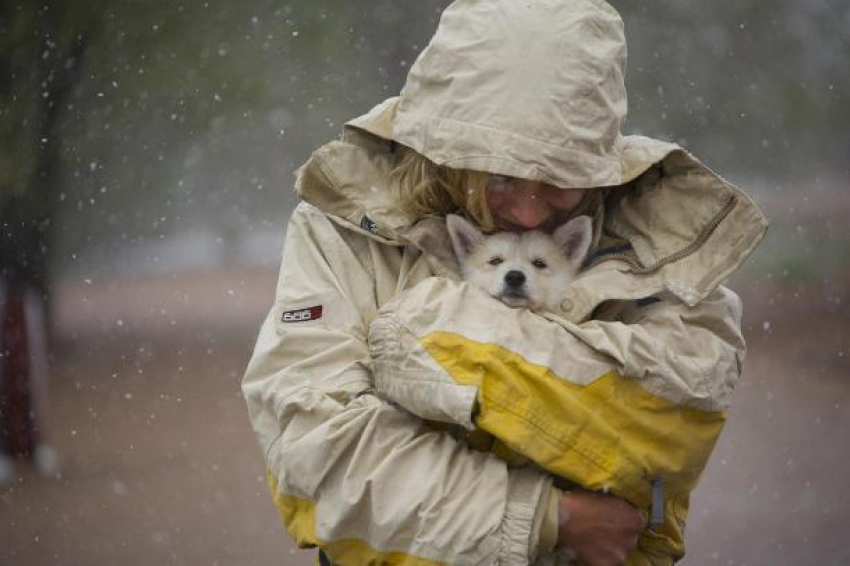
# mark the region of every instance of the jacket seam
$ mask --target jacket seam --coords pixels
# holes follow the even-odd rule
[[[276,422],[279,422],[281,408],[288,402],[290,397],[302,391],[311,391],[319,393],[322,397],[327,396],[327,392],[323,389],[310,385],[303,385],[291,391],[274,405],[274,415]],[[268,447],[265,452],[265,459],[268,463],[272,449],[277,445],[284,434],[286,427],[280,425],[278,432],[274,439],[270,442]],[[343,386],[358,382],[363,380],[353,378],[338,384]],[[343,407],[347,407],[347,402]]]
[[[600,469],[614,476],[617,481],[627,486],[633,483],[618,475],[606,461],[594,451],[583,445],[578,445],[577,440],[580,435],[580,431],[570,435],[574,440],[570,441],[564,440],[556,436],[550,428],[541,424],[538,411],[518,412],[500,398],[490,393],[483,393],[484,397],[488,399],[501,409],[527,422],[540,432],[542,437],[554,448],[565,451],[572,450]]]
[[[444,122],[477,128],[493,132],[497,132],[504,135],[536,143],[562,151],[566,149],[571,152],[586,155],[587,153],[575,149],[565,148],[559,144],[523,135],[512,133],[506,130],[491,126],[431,114],[420,112],[405,112],[400,110],[398,114],[403,114],[414,117],[424,117],[426,122],[431,121],[438,123]],[[472,155],[460,157],[445,162],[447,163],[470,157],[481,157],[485,155]],[[609,155],[619,155],[615,153],[611,153],[599,159],[604,159]],[[622,139],[622,135],[618,135],[618,140]]]

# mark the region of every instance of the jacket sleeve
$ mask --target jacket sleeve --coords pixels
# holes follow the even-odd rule
[[[383,246],[338,226],[317,210],[303,203],[295,212],[288,228],[275,304],[264,323],[242,385],[253,426],[265,456],[272,497],[285,526],[300,546],[319,546],[339,565],[384,564],[529,564],[552,482],[537,468],[510,469],[492,454],[472,451],[446,433],[433,431],[420,419],[374,395],[364,318],[377,309],[373,268],[368,261],[370,246]]]
[[[664,523],[642,535],[638,552],[630,558],[632,564],[666,564],[684,555],[683,534],[689,499],[725,422],[725,409],[745,351],[740,332],[740,305],[736,295],[721,287],[696,307],[689,307],[671,296],[644,306],[630,305],[606,320],[592,320],[579,324],[549,319],[521,309],[511,309],[465,283],[435,278],[421,283],[386,306],[372,324],[370,341],[378,393],[418,414],[482,429],[554,474],[592,490],[610,490],[651,514],[652,481],[661,479]],[[476,409],[455,419],[451,406],[460,386],[477,390]],[[422,381],[437,390],[432,395],[420,395]]]

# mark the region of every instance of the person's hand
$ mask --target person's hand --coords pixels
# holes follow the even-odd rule
[[[637,545],[638,537],[646,527],[646,519],[643,513],[625,501],[614,496],[582,491],[572,491],[563,494],[559,503],[559,533],[557,545],[579,560],[581,564],[590,566],[624,565],[627,556]]]

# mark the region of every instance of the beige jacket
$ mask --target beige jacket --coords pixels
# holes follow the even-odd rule
[[[301,546],[319,545],[336,564],[527,564],[545,559],[556,530],[554,478],[595,490],[609,490],[650,513],[663,510],[663,524],[643,535],[630,563],[667,564],[684,553],[683,532],[689,497],[720,433],[744,354],[738,298],[721,284],[761,240],[767,223],[749,198],[673,144],[619,134],[626,103],[622,79],[625,49],[620,18],[602,0],[519,2],[458,1],[445,11],[435,38],[415,62],[403,92],[347,125],[342,139],[320,148],[298,172],[297,189],[302,200],[289,223],[274,306],[264,323],[242,387],[264,455],[273,497],[286,528]],[[392,198],[389,176],[395,143],[409,145],[438,163],[545,181],[561,187],[622,186],[597,213],[594,254],[578,280],[563,292],[560,311],[543,315],[509,308],[459,280],[441,219],[412,219],[399,212]]]

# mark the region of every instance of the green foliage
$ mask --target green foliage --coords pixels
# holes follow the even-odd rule
[[[0,7],[0,202],[4,201],[15,191],[22,191],[35,165],[35,154],[39,144],[37,122],[40,103],[37,93],[39,84],[37,73],[31,68],[37,65],[40,58],[38,49],[41,45],[33,38],[36,16],[35,10],[30,6],[15,6],[3,3]]]

